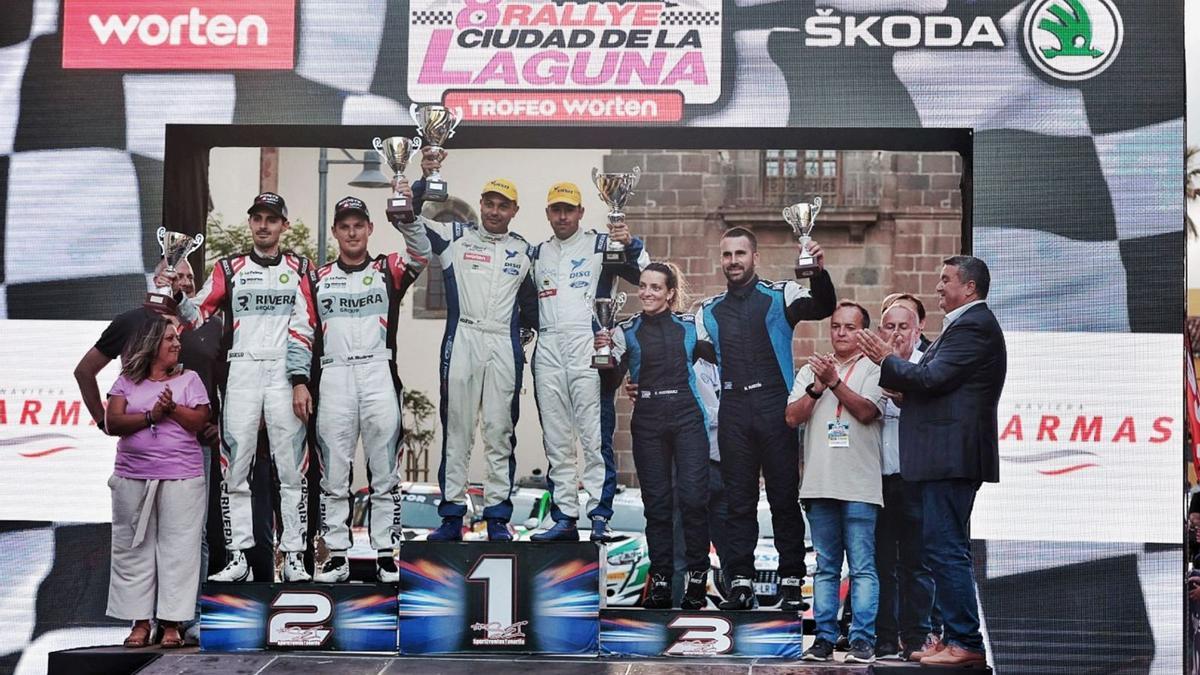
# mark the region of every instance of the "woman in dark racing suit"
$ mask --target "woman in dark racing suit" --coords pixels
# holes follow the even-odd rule
[[[643,310],[617,326],[610,335],[602,329],[595,338],[596,348],[610,344],[620,366],[607,377],[617,377],[627,369],[631,383],[637,386],[637,396],[631,422],[633,453],[644,507],[651,573],[643,597],[644,608],[667,609],[672,607],[673,537],[673,497],[679,494],[687,567],[687,584],[681,607],[690,611],[705,607],[709,563],[708,501],[709,443],[706,414],[692,365],[697,358],[713,359],[711,343],[702,343],[698,354],[694,316],[673,311],[682,305],[680,272],[672,265],[654,261],[641,273],[638,294]]]

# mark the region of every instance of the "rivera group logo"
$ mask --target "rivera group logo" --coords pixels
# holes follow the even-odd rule
[[[1082,81],[1096,76],[1109,67],[1121,49],[1124,33],[1122,19],[1112,0],[1033,0],[1025,17],[1022,31],[1025,49],[1032,63],[1044,73],[1053,78],[1066,81]]]

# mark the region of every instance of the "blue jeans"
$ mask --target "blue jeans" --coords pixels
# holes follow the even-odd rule
[[[980,627],[969,532],[969,521],[979,483],[973,480],[952,479],[921,482],[924,521],[925,563],[934,577],[936,606],[941,610],[943,622],[943,638],[945,642],[976,652],[984,652]]]
[[[879,507],[873,504],[826,499],[814,499],[805,501],[812,540],[817,556],[817,570],[814,575],[813,598],[816,636],[834,643],[838,635],[837,614],[840,606],[839,593],[843,560],[848,557],[851,581],[850,593],[853,610],[849,636],[851,643],[865,641],[873,647],[876,641],[875,628],[878,606],[879,582],[875,565],[875,526]]]

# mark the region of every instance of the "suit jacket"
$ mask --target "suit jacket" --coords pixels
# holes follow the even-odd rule
[[[950,325],[914,365],[892,354],[881,363],[880,386],[904,393],[899,427],[901,474],[907,480],[918,481],[960,478],[991,482],[999,481],[998,430],[997,407],[1006,376],[1007,360],[1005,340],[999,324],[985,303],[971,308]]]

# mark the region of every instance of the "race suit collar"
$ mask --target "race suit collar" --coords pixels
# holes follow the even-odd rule
[[[252,261],[261,266],[266,267],[272,267],[278,265],[283,259],[283,255],[281,251],[276,257],[267,257],[259,254],[256,250],[252,248],[249,255]]]
[[[343,262],[341,258],[339,257],[336,262],[338,268],[347,273],[352,273],[359,272],[367,268],[372,261],[372,256],[368,253],[361,263],[354,265],[349,265]]]
[[[736,286],[731,283],[727,284],[728,293],[739,297],[743,297],[751,291],[756,286],[759,281],[759,278],[756,273],[745,285]]]

